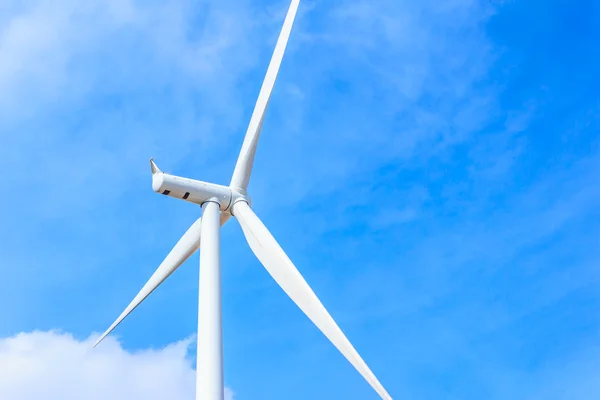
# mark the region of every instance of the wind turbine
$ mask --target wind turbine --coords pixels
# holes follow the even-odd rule
[[[116,320],[96,342],[96,346],[155,289],[202,245],[200,258],[196,393],[196,400],[223,400],[224,392],[222,342],[220,253],[220,228],[232,215],[239,222],[249,246],[268,272],[285,292],[346,358],[384,400],[392,399],[354,348],[283,250],[262,222],[251,209],[247,190],[257,146],[265,114],[299,5],[300,0],[292,0],[260,91],[229,186],[220,185],[167,174],[160,170],[151,158],[152,190],[165,195],[187,201],[202,206],[202,216],[188,229],[141,290]]]

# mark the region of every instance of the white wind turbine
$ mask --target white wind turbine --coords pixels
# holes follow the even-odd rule
[[[246,190],[249,182],[258,141],[264,117],[298,8],[300,0],[292,0],[256,103],[230,185],[224,186],[171,175],[163,172],[151,161],[153,191],[201,205],[202,217],[195,222],[182,237],[129,305],[94,345],[94,348],[155,289],[202,245],[200,256],[196,395],[196,400],[223,400],[224,392],[222,344],[220,252],[220,228],[232,215],[237,219],[252,250],[268,272],[286,293],[346,358],[383,399],[392,399],[346,337],[291,261],[265,226],[252,210]]]

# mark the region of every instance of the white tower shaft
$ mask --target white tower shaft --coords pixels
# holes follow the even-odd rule
[[[223,400],[224,396],[222,330],[221,284],[220,263],[220,216],[219,203],[217,199],[211,199],[202,205],[203,211],[201,233],[202,248],[200,254],[199,298],[198,319],[196,400]]]

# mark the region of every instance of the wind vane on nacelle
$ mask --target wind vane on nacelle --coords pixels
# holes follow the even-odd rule
[[[268,272],[285,292],[345,357],[384,400],[392,399],[338,326],[297,269],[262,222],[253,212],[247,192],[257,145],[267,108],[299,4],[299,0],[292,0],[256,103],[234,171],[230,185],[225,186],[167,174],[160,170],[154,161],[150,159],[153,191],[202,206],[202,216],[185,233],[133,300],[96,343],[94,348],[155,289],[202,245],[200,256],[200,275],[197,352],[196,399],[209,400],[224,400],[221,307],[220,250],[220,228],[232,215],[239,222],[249,246]]]
[[[155,163],[153,158],[150,158],[150,162],[152,175],[162,172]]]

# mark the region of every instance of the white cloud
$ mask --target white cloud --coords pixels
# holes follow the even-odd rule
[[[45,399],[49,400],[140,399],[193,399],[195,390],[195,372],[192,366],[192,360],[187,357],[190,339],[171,344],[162,349],[131,352],[124,349],[114,338],[110,337],[98,347],[93,349],[94,337],[79,341],[69,334],[54,332],[33,332],[0,339],[0,398],[4,400],[24,400]],[[226,400],[234,400],[232,391],[227,389]]]

